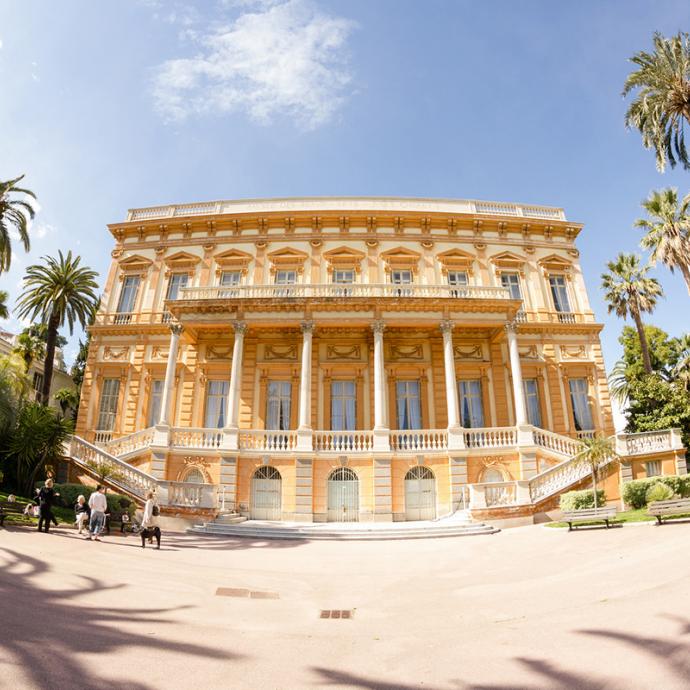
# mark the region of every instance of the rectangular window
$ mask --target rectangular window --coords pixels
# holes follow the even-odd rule
[[[460,380],[458,384],[460,411],[462,426],[468,428],[478,428],[484,426],[483,406],[481,380]]]
[[[188,273],[172,273],[169,279],[167,291],[166,295],[166,299],[170,300],[174,300],[178,299],[180,289],[186,287],[188,283]]]
[[[396,396],[398,424],[398,429],[402,430],[421,429],[421,414],[420,381],[396,381]]]
[[[391,282],[396,285],[411,284],[412,282],[412,271],[408,270],[393,270],[391,274]]]
[[[589,398],[588,383],[587,378],[570,378],[569,384],[574,420],[574,424],[577,431],[590,431],[594,428]]]
[[[356,426],[356,385],[354,381],[333,381],[331,384],[331,430],[338,431],[344,431],[355,430]]]
[[[523,383],[526,408],[527,412],[528,423],[541,429],[542,423],[538,383],[536,379],[525,379]]]
[[[34,391],[39,392],[42,390],[44,375],[38,372],[34,372],[33,377],[33,387]]]
[[[333,271],[332,280],[333,283],[342,284],[350,284],[354,283],[354,279],[355,273],[353,270],[342,270],[338,269]]]
[[[101,390],[97,430],[101,431],[111,431],[114,429],[117,411],[120,383],[120,378],[109,378],[103,380],[102,390]]]
[[[518,273],[506,272],[501,272],[501,281],[502,287],[509,289],[511,299],[522,300],[521,288],[520,283],[520,278]]]
[[[454,286],[461,286],[463,287],[468,285],[468,279],[467,272],[463,271],[448,271],[447,278],[448,276],[448,284]]]
[[[291,382],[285,381],[269,381],[267,388],[267,400],[266,429],[273,430],[286,430],[290,429],[291,419],[291,397],[292,387]]]
[[[565,277],[561,275],[553,275],[549,277],[549,282],[550,286],[555,310],[562,313],[570,313],[571,311],[566,282]]]
[[[136,275],[125,276],[122,286],[117,308],[117,312],[120,314],[130,313],[134,311],[138,291],[140,283],[140,276]]]
[[[148,425],[150,427],[155,426],[158,422],[160,418],[162,398],[164,385],[164,381],[162,379],[152,380],[151,390],[151,394],[149,406]]]
[[[230,287],[239,285],[241,281],[241,271],[223,271],[220,276],[220,286],[225,287]]]
[[[290,285],[296,283],[296,271],[292,270],[277,270],[275,276],[275,284],[280,285]]]
[[[215,380],[207,383],[205,411],[205,422],[204,426],[207,428],[224,428],[227,420],[227,401],[229,386],[229,382],[225,380]]]
[[[646,473],[647,477],[662,476],[661,465],[661,461],[651,461],[645,463]]]

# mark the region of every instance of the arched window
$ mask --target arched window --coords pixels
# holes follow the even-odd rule
[[[183,481],[187,483],[197,483],[201,484],[206,483],[205,478],[202,471],[198,468],[192,467],[185,473]]]
[[[500,469],[493,467],[489,467],[484,470],[482,477],[482,483],[505,482],[505,477],[503,473]]]
[[[434,475],[432,471],[428,468],[423,466],[415,466],[410,469],[405,476],[405,480],[425,480],[434,479]]]
[[[273,467],[269,466],[261,466],[254,472],[253,478],[260,479],[267,479],[280,480],[281,476],[277,469]]]
[[[352,469],[345,467],[341,467],[334,470],[329,477],[329,481],[358,481],[358,478],[356,474]]]

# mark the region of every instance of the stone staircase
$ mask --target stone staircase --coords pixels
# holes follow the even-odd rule
[[[188,533],[261,539],[321,540],[355,541],[364,540],[390,540],[488,535],[501,531],[490,525],[471,521],[467,515],[458,516],[454,515],[434,521],[378,523],[373,522],[343,523],[293,523],[251,520],[238,516],[227,517],[222,516],[211,522],[206,522],[188,529]]]

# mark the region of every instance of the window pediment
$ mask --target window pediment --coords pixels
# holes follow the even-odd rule
[[[526,262],[526,258],[522,256],[506,251],[493,256],[490,259],[497,269],[509,269],[522,271]]]
[[[452,249],[438,254],[436,258],[441,263],[443,275],[452,270],[466,271],[471,276],[475,259],[474,255],[459,249]]]
[[[143,278],[145,277],[153,262],[149,259],[140,255],[131,255],[121,260],[118,265],[120,270],[120,280],[122,280],[125,275],[132,275],[139,274]]]
[[[415,273],[418,271],[418,265],[421,255],[418,253],[403,247],[399,247],[387,251],[380,254],[380,258],[385,262],[385,271],[389,272],[395,269],[400,270],[409,270]]]
[[[572,270],[573,266],[572,262],[565,258],[556,254],[552,254],[539,260],[538,263],[547,275],[552,272],[561,273],[568,273]]]
[[[164,262],[167,267],[172,270],[186,270],[193,269],[200,260],[200,257],[194,255],[188,252],[180,251],[164,259]]]
[[[251,254],[235,249],[231,249],[218,253],[213,257],[216,264],[216,274],[219,275],[224,271],[230,271],[232,270],[241,271],[243,275],[246,275],[249,265],[254,258]]]
[[[361,263],[365,256],[363,252],[346,247],[340,247],[323,253],[323,258],[328,262],[328,272],[330,273],[335,269],[352,269],[359,273],[361,270]]]
[[[271,273],[274,273],[278,270],[294,270],[299,273],[303,273],[304,263],[308,256],[306,253],[290,248],[284,248],[268,254],[268,258],[271,263]]]

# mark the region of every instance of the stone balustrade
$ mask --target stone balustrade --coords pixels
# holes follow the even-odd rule
[[[467,448],[510,448],[517,446],[518,442],[518,433],[516,427],[489,427],[483,428],[464,429],[464,434],[465,444]]]
[[[145,448],[153,444],[155,431],[155,427],[150,427],[109,441],[103,447],[107,452],[114,456],[120,456],[129,454]]]
[[[174,447],[196,449],[216,449],[221,447],[223,436],[223,432],[219,429],[197,428],[172,428],[170,431],[170,445]]]
[[[374,440],[373,431],[313,431],[313,450],[320,452],[367,452],[372,450]]]

